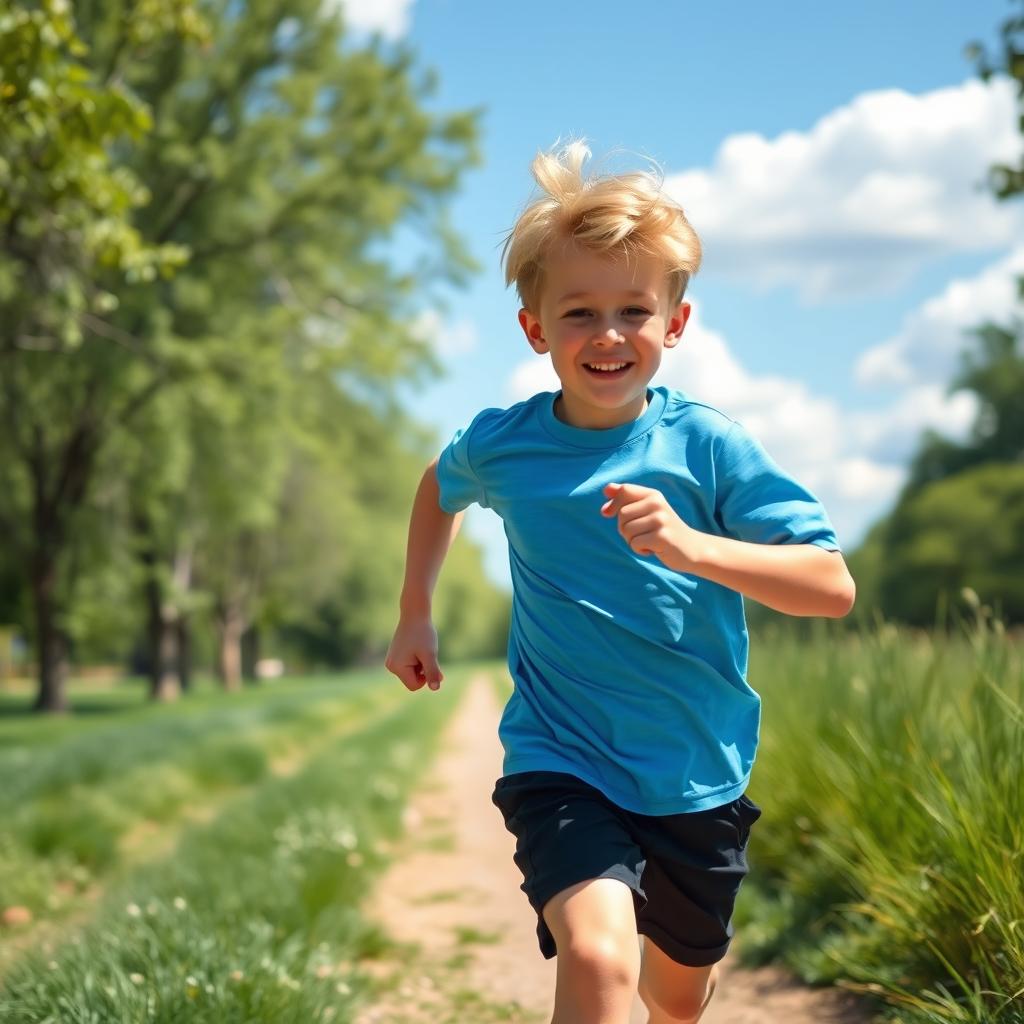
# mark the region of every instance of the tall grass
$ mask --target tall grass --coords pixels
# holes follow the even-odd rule
[[[752,878],[739,920],[743,947],[751,958],[782,957],[810,981],[837,981],[881,997],[901,1022],[1024,1024],[1024,662],[1020,645],[975,601],[976,618],[957,635],[909,633],[888,625],[848,638],[822,628],[810,642],[785,633],[757,638],[750,680],[764,698],[763,737],[750,793],[766,809],[751,841]]]

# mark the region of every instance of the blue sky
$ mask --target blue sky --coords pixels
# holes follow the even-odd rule
[[[581,136],[617,170],[654,158],[704,241],[705,265],[687,293],[696,311],[683,343],[654,381],[682,388],[745,422],[781,463],[823,497],[846,548],[854,548],[871,522],[892,504],[920,430],[929,426],[962,435],[974,411],[967,396],[946,394],[966,327],[986,319],[1009,318],[1014,274],[1024,272],[1022,210],[993,202],[980,186],[989,163],[1018,152],[1013,95],[1005,82],[982,86],[963,54],[969,40],[995,43],[997,26],[1012,10],[1007,0],[826,4],[539,2],[504,4],[442,0],[341,0],[352,26],[402,40],[439,76],[436,109],[481,108],[484,165],[471,173],[452,209],[454,222],[483,269],[465,289],[446,292],[443,307],[425,309],[421,325],[445,364],[447,376],[408,395],[413,412],[446,439],[484,406],[500,406],[557,386],[543,360],[529,351],[516,323],[517,299],[503,287],[499,264],[500,241],[531,194],[530,159],[559,139]],[[475,509],[466,528],[487,546],[489,570],[505,580],[504,538],[493,515]]]

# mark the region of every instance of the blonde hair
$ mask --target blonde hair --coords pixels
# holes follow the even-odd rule
[[[583,166],[591,154],[584,141],[571,142],[559,151],[539,152],[530,167],[544,195],[527,206],[504,241],[503,252],[506,286],[514,282],[523,305],[535,311],[543,280],[544,260],[553,242],[567,239],[598,253],[618,253],[627,257],[654,256],[664,260],[671,298],[675,303],[681,300],[691,276],[696,273],[701,261],[701,243],[680,206],[663,193],[661,179],[653,173],[643,172],[583,177]]]

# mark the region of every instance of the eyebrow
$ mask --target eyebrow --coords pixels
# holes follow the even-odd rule
[[[624,297],[653,300],[657,297],[646,291],[633,289],[618,293]],[[566,293],[557,300],[558,304],[569,301],[574,301],[590,297],[592,293],[585,291]]]

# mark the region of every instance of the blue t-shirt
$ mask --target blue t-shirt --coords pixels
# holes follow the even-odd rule
[[[493,509],[505,523],[514,592],[508,658],[514,689],[500,722],[505,774],[531,770],[566,771],[596,787],[617,805],[638,813],[660,815],[699,810],[735,800],[746,788],[758,741],[761,699],[746,681],[748,642],[741,594],[713,582],[667,568],[654,557],[635,554],[618,533],[616,519],[600,515],[608,482],[631,483],[658,489],[681,519],[699,531],[759,543],[808,543],[838,551],[835,533],[819,501],[780,469],[739,423],[679,392],[661,387],[648,390],[648,409],[635,421],[603,431],[577,428],[558,420],[552,411],[556,394],[544,393],[506,409],[486,409],[442,451],[437,467],[441,508],[452,514],[474,502]]]

